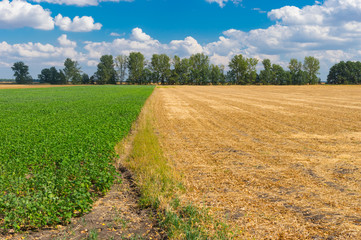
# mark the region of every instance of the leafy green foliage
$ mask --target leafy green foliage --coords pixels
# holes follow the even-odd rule
[[[95,198],[100,194],[104,194],[110,187],[114,181],[115,171],[112,161],[116,156],[114,146],[129,132],[132,122],[137,118],[144,103],[152,91],[154,87],[128,86],[95,86],[87,87],[33,89],[0,90],[0,227],[5,231],[12,229],[18,230],[30,228],[38,228],[43,226],[69,222],[70,218],[89,211]]]
[[[96,83],[101,85],[106,84],[116,84],[116,80],[117,76],[116,72],[114,68],[114,63],[113,56],[111,55],[104,55],[100,58],[100,62],[97,66],[97,71],[95,74],[97,79]]]
[[[20,61],[21,62],[17,62],[11,67],[14,72],[15,80],[17,84],[28,84],[33,82],[33,80],[29,73],[29,67],[22,62]]]
[[[64,63],[64,70],[63,70],[66,82],[67,83],[71,82],[73,84],[80,84],[82,83],[82,79],[81,70],[77,61],[74,61],[69,58],[67,58]]]
[[[331,67],[327,79],[327,83],[330,84],[361,84],[361,62],[357,61],[357,62],[348,61],[346,62],[342,61]]]
[[[143,72],[145,64],[145,58],[143,54],[139,52],[131,52],[128,58],[127,64],[128,68],[129,75],[128,78],[128,82],[132,84],[144,84],[142,80],[143,80],[142,75],[143,77]]]

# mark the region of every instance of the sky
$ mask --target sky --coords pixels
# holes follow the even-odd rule
[[[320,74],[321,80],[326,80],[329,68],[340,61],[359,61],[361,54],[361,0],[326,0],[320,1],[306,0],[141,0],[4,0],[0,2],[0,78],[13,78],[11,67],[14,62],[22,61],[29,66],[31,74],[35,79],[42,69],[54,66],[61,69],[66,58],[78,61],[84,72],[92,75],[101,56],[105,54],[118,55],[140,50],[149,60],[154,53],[163,53],[173,56],[187,57],[196,53],[206,53],[210,58],[211,63],[227,66],[230,59],[237,54],[259,59],[258,71],[262,69],[261,61],[267,58],[286,69],[291,57],[303,62],[304,56],[313,56],[319,59],[321,64]]]

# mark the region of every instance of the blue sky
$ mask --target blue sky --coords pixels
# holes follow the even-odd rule
[[[187,57],[194,53],[201,52],[209,55],[212,63],[227,65],[229,60],[236,54],[241,54],[261,60],[266,58],[286,68],[290,58],[296,58],[300,60],[309,55],[319,58],[321,62],[321,76],[324,81],[330,68],[333,64],[341,60],[359,60],[361,51],[361,0],[326,0],[322,1],[302,0],[295,1],[237,0],[90,0],[34,0],[30,1],[18,0],[2,0],[0,4],[0,78],[12,77],[11,65],[20,59],[29,65],[32,76],[36,78],[42,68],[53,66],[60,68],[67,57],[77,60],[85,72],[92,75],[101,54],[127,54],[132,51],[141,51],[148,59],[154,53],[165,53],[171,56],[176,55]],[[258,70],[263,68],[259,63]]]

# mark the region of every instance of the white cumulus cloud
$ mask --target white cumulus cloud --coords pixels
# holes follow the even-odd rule
[[[15,0],[15,1],[4,0],[0,2],[0,28],[10,28],[8,29],[18,28],[29,27],[42,30],[50,30],[54,29],[54,24],[53,20],[51,16],[51,11],[43,9],[40,5],[33,5],[24,1]]]
[[[81,17],[77,16],[72,20],[68,17],[64,17],[60,14],[58,14],[55,18],[55,25],[59,27],[60,27],[60,29],[64,31],[79,32],[89,32],[95,30],[100,30],[102,26],[102,24],[98,23],[94,23],[94,19],[92,17],[86,16]]]
[[[72,41],[68,39],[66,34],[62,34],[58,39],[59,44],[62,46],[69,47],[73,47],[73,48],[77,46],[76,42]]]

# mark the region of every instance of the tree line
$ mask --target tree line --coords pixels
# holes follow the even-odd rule
[[[194,54],[188,58],[182,58],[175,56],[172,58],[165,54],[154,54],[150,60],[146,60],[143,54],[139,52],[131,52],[128,56],[124,55],[115,56],[115,58],[111,55],[102,55],[96,71],[90,78],[86,73],[82,73],[81,69],[77,61],[67,58],[64,63],[64,69],[57,69],[53,67],[43,69],[38,76],[40,83],[61,84],[115,84],[119,83],[138,84],[187,85],[223,85],[227,84],[240,85],[248,85],[252,84],[263,85],[294,85],[317,84],[321,82],[319,76],[320,63],[318,59],[311,56],[305,57],[303,63],[295,59],[291,59],[286,70],[280,65],[271,63],[271,60],[265,58],[262,62],[263,68],[258,75],[256,68],[259,61],[254,58],[247,58],[240,54],[233,57],[227,66],[229,70],[225,73],[225,66],[219,65],[211,64],[208,56],[202,53]],[[361,62],[341,62],[332,67],[326,83],[337,84],[361,83]],[[33,80],[29,73],[29,68],[22,62],[16,62],[12,68],[17,83],[21,84],[26,83],[31,83]]]

